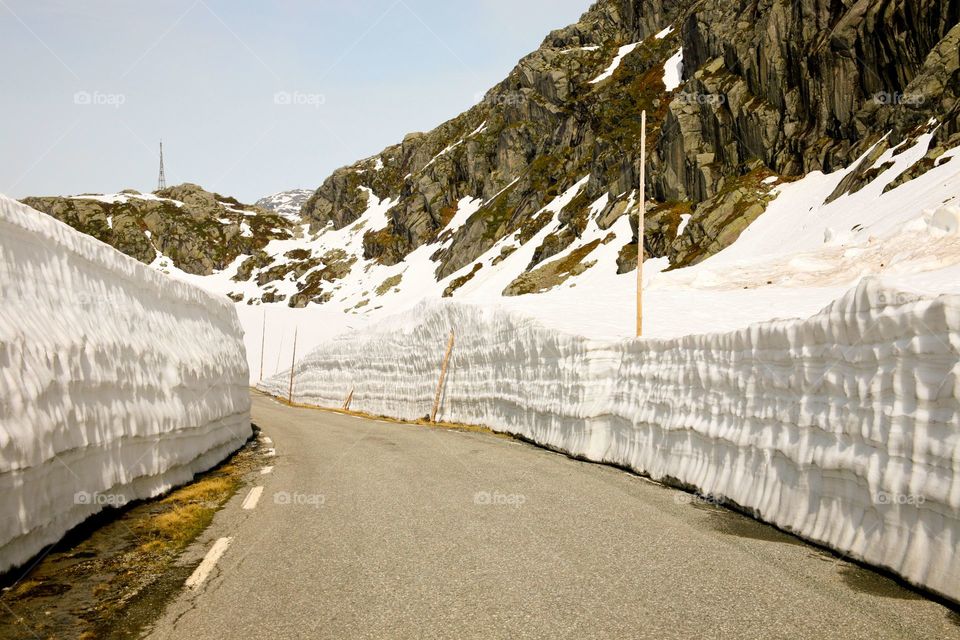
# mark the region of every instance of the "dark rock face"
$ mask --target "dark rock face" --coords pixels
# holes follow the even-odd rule
[[[590,178],[580,197],[563,212],[564,229],[544,242],[530,268],[569,244],[583,229],[590,205],[606,192],[610,202],[597,218],[606,228],[628,212],[626,204],[639,185],[639,114],[647,109],[649,139],[647,199],[660,203],[682,203],[693,215],[681,237],[647,237],[654,255],[667,255],[675,265],[692,264],[725,247],[765,209],[769,191],[755,185],[757,175],[799,177],[812,170],[832,171],[849,164],[891,131],[883,145],[895,145],[924,133],[931,118],[938,120],[937,144],[947,145],[960,126],[957,103],[960,0],[600,0],[576,25],[553,32],[474,108],[428,133],[411,134],[378,157],[335,172],[306,203],[301,214],[316,227],[349,225],[365,210],[367,197],[359,186],[371,188],[377,196],[397,199],[387,228],[369,231],[364,242],[365,257],[393,265],[418,246],[435,241],[462,197],[482,198],[486,203],[436,256],[442,278],[469,264],[505,235],[519,231],[523,240],[533,236],[552,216],[536,215],[547,203],[586,175]],[[663,81],[663,64],[683,47],[682,85],[668,94]],[[590,82],[609,66],[621,45],[640,42],[608,80]],[[672,25],[673,31],[659,40],[652,36]],[[851,178],[844,189],[858,188],[858,178]]]

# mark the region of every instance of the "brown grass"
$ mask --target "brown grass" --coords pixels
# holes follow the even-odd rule
[[[210,524],[216,511],[235,493],[240,482],[230,465],[225,465],[216,473],[176,490],[161,500],[160,504],[173,507],[136,523],[137,534],[145,540],[139,546],[141,551],[152,554],[182,550]]]

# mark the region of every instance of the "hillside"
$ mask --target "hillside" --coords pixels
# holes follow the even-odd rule
[[[228,267],[237,256],[256,252],[272,240],[291,237],[291,225],[282,213],[272,213],[254,206],[245,205],[232,198],[209,192],[194,184],[183,184],[150,194],[129,190],[116,194],[87,194],[75,196],[30,197],[23,200],[25,204],[50,215],[94,237],[147,264],[155,262],[172,265],[185,272],[198,275],[208,275]]]
[[[705,0],[600,0],[575,24],[552,33],[474,108],[426,133],[411,133],[379,154],[334,172],[293,214],[300,192],[280,193],[259,202],[274,215],[208,194],[199,232],[191,217],[135,215],[110,229],[108,204],[119,198],[140,212],[156,198],[185,203],[186,195],[80,197],[95,214],[74,215],[78,198],[26,201],[171,273],[242,302],[241,316],[251,334],[259,332],[263,314],[253,309],[267,303],[282,326],[306,325],[306,345],[377,317],[410,308],[425,297],[447,297],[523,311],[554,327],[587,335],[630,336],[638,201],[640,111],[649,111],[647,218],[648,335],[667,336],[734,328],[774,317],[811,316],[866,274],[898,279],[897,286],[948,290],[957,280],[944,276],[960,259],[954,239],[940,235],[960,197],[956,156],[960,141],[960,60],[960,0],[801,3]],[[279,307],[309,308],[308,315],[290,316]],[[284,338],[267,336],[268,353]],[[185,210],[171,201],[170,212]]]

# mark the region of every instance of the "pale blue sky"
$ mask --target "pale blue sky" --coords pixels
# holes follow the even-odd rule
[[[258,2],[238,0],[0,0],[0,54],[3,76],[0,119],[0,192],[14,197],[155,188],[158,138],[164,138],[169,184],[190,181],[247,202],[286,188],[316,188],[333,169],[378,152],[410,131],[427,130],[471,106],[484,91],[504,77],[519,58],[536,48],[550,30],[575,22],[592,0],[279,0]],[[276,104],[280,92],[294,104]]]

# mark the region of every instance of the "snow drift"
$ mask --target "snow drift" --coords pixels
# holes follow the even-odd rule
[[[106,506],[154,496],[215,465],[250,437],[248,371],[239,322],[233,305],[187,284],[169,278],[39,212],[0,195],[0,493],[0,572],[22,563],[77,524]]]
[[[870,278],[810,319],[773,321],[732,332],[653,340],[596,341],[547,330],[533,320],[495,310],[456,304],[427,304],[368,329],[325,343],[296,366],[295,401],[338,408],[353,389],[353,410],[409,419],[429,414],[449,330],[456,330],[456,341],[439,417],[448,421],[487,425],[591,460],[618,464],[737,503],[762,519],[848,555],[891,570],[914,583],[960,601],[960,427],[957,413],[960,391],[960,297],[921,298],[889,289]],[[266,392],[287,396],[288,372],[263,383]]]

